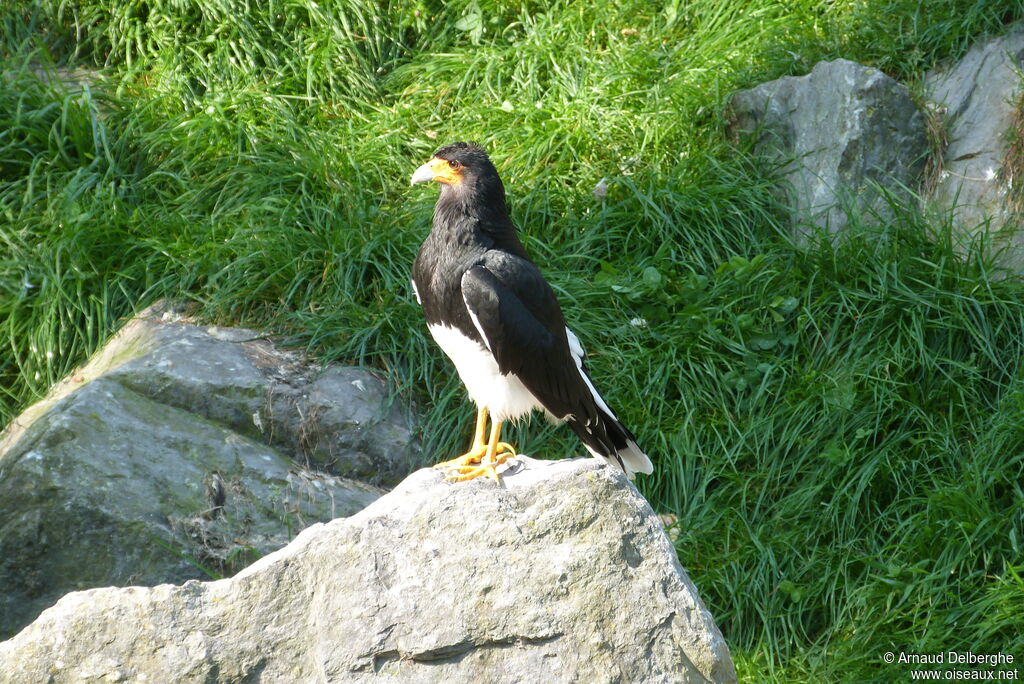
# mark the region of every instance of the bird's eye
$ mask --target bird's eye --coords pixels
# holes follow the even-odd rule
[[[450,160],[448,163],[451,169],[457,169],[463,165],[457,160]]]

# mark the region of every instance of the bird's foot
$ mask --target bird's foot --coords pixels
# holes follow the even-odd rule
[[[500,483],[500,479],[495,467],[504,464],[507,460],[516,456],[516,451],[510,444],[498,441],[493,457],[489,457],[487,445],[480,445],[480,449],[475,447],[465,454],[454,459],[436,464],[434,467],[448,471],[446,477],[449,481],[458,482],[467,481],[485,475]]]
[[[497,484],[502,483],[495,467],[503,464],[509,459],[516,455],[513,449],[509,450],[496,455],[493,461],[485,455],[478,465],[468,464],[448,467],[449,472],[445,478],[450,482],[462,482],[474,479],[481,476],[491,477]]]
[[[454,459],[437,463],[432,467],[440,469],[463,469],[481,463],[487,453],[487,444],[482,443],[474,446],[471,450],[460,456]],[[516,456],[515,448],[507,443],[499,442],[496,449],[496,453],[499,457],[503,457],[498,464],[503,463],[505,459]]]

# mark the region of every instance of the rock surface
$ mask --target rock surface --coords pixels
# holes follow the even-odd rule
[[[352,517],[306,528],[292,543],[229,579],[150,588],[105,588],[69,594],[11,641],[0,643],[3,682],[160,681],[171,671],[178,682],[276,681],[316,682],[400,681],[405,682],[735,682],[736,675],[724,640],[682,568],[656,515],[620,472],[591,458],[547,463],[524,459],[526,466],[504,478],[505,488],[485,479],[452,485],[434,470],[417,471],[392,492]]]
[[[98,586],[179,582],[207,575],[199,566],[223,574],[235,571],[260,555],[276,550],[309,524],[355,513],[384,493],[376,487],[303,467],[304,461],[329,461],[340,470],[362,475],[379,466],[392,480],[410,446],[406,420],[395,407],[386,407],[384,385],[367,371],[331,368],[319,374],[246,331],[196,326],[165,308],[151,310],[131,321],[92,361],[14,421],[0,440],[0,637],[13,634],[68,591]]]
[[[1021,71],[1024,60],[1024,25],[1019,25],[1004,36],[975,45],[958,63],[947,69],[933,71],[926,77],[925,90],[941,114],[948,143],[943,156],[942,170],[936,183],[932,198],[939,207],[952,213],[961,227],[969,231],[998,229],[1021,212],[1011,205],[1010,187],[1024,181],[1024,168],[1014,168],[1024,164],[1024,159],[1007,159],[1013,140],[1023,135],[1018,107],[1021,94]]]
[[[755,149],[780,165],[792,212],[792,222],[798,234],[809,224],[836,234],[846,226],[850,210],[868,218],[889,215],[889,203],[882,188],[898,200],[909,201],[920,182],[928,150],[924,119],[905,87],[877,70],[843,59],[817,64],[807,76],[781,78],[735,94],[731,101],[731,132],[735,135],[757,134]]]
[[[0,452],[41,414],[51,411],[55,403],[85,384],[100,377],[159,404],[183,410],[248,438],[268,444],[300,463],[309,464],[336,474],[379,484],[394,484],[412,469],[411,419],[396,405],[388,405],[385,385],[369,371],[344,367],[318,368],[303,362],[297,355],[276,349],[261,333],[247,329],[197,325],[168,303],[159,303],[136,316],[84,367],[60,383],[51,394],[16,419],[0,444]]]

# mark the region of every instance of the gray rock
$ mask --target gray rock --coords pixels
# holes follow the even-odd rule
[[[5,440],[0,441],[0,452],[24,428],[64,396],[100,376],[166,406],[182,409],[244,436],[272,445],[298,462],[336,474],[379,484],[394,484],[414,467],[415,446],[411,437],[411,417],[392,401],[384,383],[370,372],[354,368],[335,367],[323,369],[302,360],[299,355],[278,349],[254,330],[197,325],[167,303],[159,303],[136,316],[84,367],[60,383],[46,400],[30,408],[13,422]]]
[[[1010,183],[1024,181],[1013,176],[1024,171],[1006,163],[1013,136],[1020,136],[1024,131],[1012,131],[1019,115],[1015,110],[1021,90],[1021,65],[1024,58],[1024,26],[1019,25],[1004,36],[975,45],[964,58],[951,67],[929,73],[924,84],[927,94],[941,116],[948,143],[943,155],[943,164],[931,198],[939,208],[952,213],[960,226],[968,232],[1000,229],[1018,212],[1010,201]]]
[[[230,579],[151,588],[110,588],[71,593],[10,641],[0,643],[3,682],[162,681],[169,672],[180,682],[276,681],[307,682],[401,681],[406,682],[736,682],[736,674],[725,642],[682,567],[657,517],[621,472],[589,458],[549,463],[528,460],[519,472],[506,476],[504,489],[485,479],[459,484],[446,483],[436,470],[415,472],[395,490],[356,515],[305,529],[292,543]]]
[[[818,63],[807,76],[781,78],[735,94],[732,99],[730,130],[735,135],[758,134],[754,148],[781,166],[795,229],[812,225],[836,234],[846,226],[850,211],[869,219],[890,215],[889,195],[898,201],[911,201],[921,178],[928,150],[924,119],[905,87],[877,70],[842,59]]]
[[[352,369],[329,369],[319,374],[246,331],[202,328],[173,315],[151,311],[129,323],[90,363],[61,383],[48,398],[27,409],[0,438],[0,636],[14,633],[68,591],[98,586],[178,582],[205,576],[203,568],[225,575],[282,546],[309,524],[355,513],[377,498],[383,490],[341,476],[310,470],[286,455],[297,451],[303,461],[328,453],[360,464],[348,469],[359,473],[380,464],[386,473],[395,473],[397,460],[357,450],[369,439],[407,454],[409,433],[397,408],[385,406],[385,388],[372,374]]]

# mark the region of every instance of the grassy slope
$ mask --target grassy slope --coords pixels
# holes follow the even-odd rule
[[[122,317],[160,296],[189,296],[214,320],[270,327],[323,357],[377,366],[424,406],[424,461],[460,447],[472,417],[453,373],[427,338],[407,285],[409,264],[429,224],[434,192],[406,187],[409,174],[440,142],[472,138],[485,142],[503,173],[526,245],[559,291],[571,323],[594,354],[593,375],[657,462],[657,473],[639,484],[657,509],[679,517],[679,553],[730,641],[742,674],[752,682],[906,678],[906,667],[883,668],[882,652],[1001,651],[1024,657],[1022,431],[1024,286],[993,276],[983,258],[956,259],[945,228],[908,212],[876,233],[865,230],[844,245],[794,249],[782,237],[768,178],[723,139],[721,111],[728,92],[841,56],[871,63],[912,84],[930,64],[960,55],[975,37],[1023,14],[1018,2],[931,2],[924,14],[909,0],[844,3],[702,0],[659,8],[640,1],[506,5],[492,2],[276,2],[131,0],[67,2],[14,0],[4,15],[0,120],[0,421],[6,421],[99,346]],[[50,63],[103,67],[103,79],[82,96],[44,85],[28,64]],[[555,454],[579,448],[566,434],[535,423],[519,439],[529,452]],[[599,203],[590,191],[605,176],[609,195]]]

